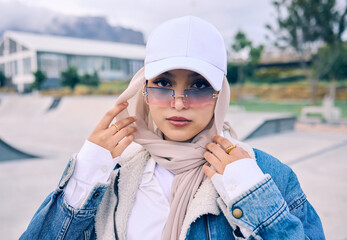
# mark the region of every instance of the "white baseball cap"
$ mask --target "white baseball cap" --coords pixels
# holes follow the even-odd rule
[[[209,23],[199,18],[192,16],[186,16],[167,21],[158,26],[149,36],[146,47],[145,68],[145,78],[150,79],[154,78],[164,72],[176,69],[185,69],[197,72],[209,81],[213,88],[218,91],[221,89],[223,80],[227,72],[227,61],[226,50],[223,38],[217,29]]]

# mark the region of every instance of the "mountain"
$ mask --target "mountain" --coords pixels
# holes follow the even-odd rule
[[[140,44],[144,44],[144,40],[143,35],[141,32],[126,28],[118,26],[111,26],[104,17],[72,17],[68,18],[54,18],[50,24],[46,28],[44,33],[55,35],[82,38],[119,42],[128,43]]]
[[[80,17],[60,14],[44,9],[25,5],[18,2],[8,3],[0,3],[0,36],[7,30],[11,30],[46,34],[62,36],[108,41],[137,44],[144,45],[144,37],[142,32],[119,26],[114,26],[110,25],[105,17],[84,16]]]

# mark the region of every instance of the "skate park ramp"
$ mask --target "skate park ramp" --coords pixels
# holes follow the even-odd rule
[[[35,158],[38,157],[21,151],[11,146],[5,142],[1,139],[0,140],[0,162],[4,161],[19,160]]]

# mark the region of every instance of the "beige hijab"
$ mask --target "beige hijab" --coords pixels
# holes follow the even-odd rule
[[[144,67],[135,74],[128,87],[118,98],[116,103],[121,103],[128,100],[129,106],[127,109],[117,116],[117,120],[130,116],[137,116],[137,120],[135,124],[138,130],[135,134],[135,141],[149,151],[151,155],[157,163],[175,174],[172,186],[170,198],[170,211],[163,233],[162,239],[178,239],[187,209],[193,198],[199,186],[206,177],[202,170],[202,166],[207,162],[203,157],[206,143],[211,142],[213,136],[222,132],[225,117],[229,106],[230,94],[229,86],[226,78],[224,78],[223,85],[218,97],[214,113],[214,117],[206,128],[192,139],[190,143],[175,142],[163,140],[161,131],[155,125],[151,118],[148,107],[142,94],[142,90],[145,82],[144,71]],[[233,135],[234,133],[230,127],[230,131]]]

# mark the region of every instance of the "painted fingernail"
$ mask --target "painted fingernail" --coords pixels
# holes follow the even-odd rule
[[[128,102],[123,102],[122,104],[125,106],[129,105],[128,104]]]
[[[137,117],[136,116],[132,116],[133,119],[136,120],[137,120]]]

